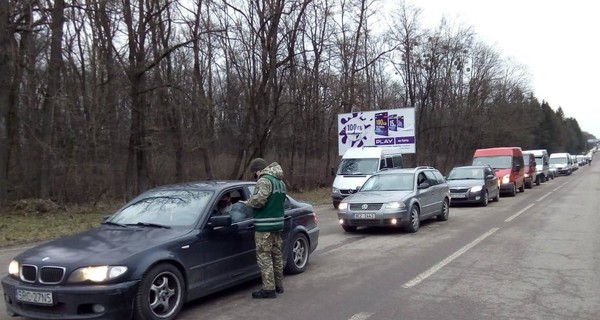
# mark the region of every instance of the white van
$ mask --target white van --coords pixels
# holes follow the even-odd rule
[[[542,183],[554,178],[553,172],[556,172],[550,170],[549,161],[549,157],[548,153],[546,149],[539,149],[535,150],[524,150],[523,152],[531,153],[535,156],[536,164],[536,184]]]
[[[339,202],[349,195],[357,191],[371,175],[383,169],[396,168],[402,168],[402,155],[399,148],[391,147],[363,147],[361,148],[349,148],[344,154],[337,170],[335,179],[332,188],[332,196],[333,206],[337,209]]]
[[[573,171],[571,154],[567,153],[552,153],[549,158],[550,169],[554,168],[558,174],[570,175]]]

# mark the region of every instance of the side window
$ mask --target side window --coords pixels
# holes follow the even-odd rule
[[[436,170],[437,171],[433,171],[433,173],[437,180],[439,184],[445,183],[445,180],[443,176],[440,172]]]
[[[427,180],[423,172],[421,172],[418,174],[417,181],[417,186],[418,186],[422,183],[427,181]]]
[[[402,162],[402,157],[400,156],[394,156],[393,158],[392,156],[393,166],[395,168],[401,168],[403,167]]]
[[[380,169],[389,169],[393,168],[392,158],[388,157],[386,157],[380,160]]]
[[[424,171],[425,175],[427,179],[427,181],[431,186],[439,184],[438,183],[438,181],[433,172],[434,171],[427,170],[429,171]]]

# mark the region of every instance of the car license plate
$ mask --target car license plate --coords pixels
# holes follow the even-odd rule
[[[17,289],[16,292],[16,298],[18,301],[38,304],[49,305],[53,305],[53,297],[51,292],[41,292],[25,290]]]
[[[375,218],[375,214],[373,213],[359,213],[361,214],[356,214],[353,216],[357,219],[373,219]]]
[[[451,198],[466,198],[466,194],[451,194]]]

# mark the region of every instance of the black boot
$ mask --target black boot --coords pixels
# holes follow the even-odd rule
[[[261,290],[253,292],[252,295],[253,298],[258,299],[272,298],[276,298],[276,294],[275,290],[265,290],[261,289]]]
[[[280,293],[284,293],[284,288],[281,286],[275,286],[277,287],[275,289],[276,293],[282,294]]]

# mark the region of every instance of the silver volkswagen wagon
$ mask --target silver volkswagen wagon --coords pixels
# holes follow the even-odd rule
[[[404,227],[409,233],[418,231],[421,221],[435,217],[441,221],[447,221],[449,216],[450,194],[448,185],[440,172],[432,167],[419,166],[415,168],[393,169],[380,172],[370,177],[363,185],[358,192],[344,199],[338,207],[338,215],[339,223],[346,232],[356,231],[358,227]]]

